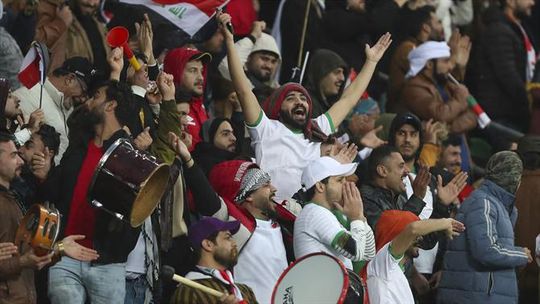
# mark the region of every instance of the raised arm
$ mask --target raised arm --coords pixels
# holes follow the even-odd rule
[[[372,77],[378,62],[381,58],[392,41],[389,33],[385,33],[371,49],[367,44],[365,50],[367,59],[356,79],[351,84],[343,93],[340,99],[330,108],[328,112],[331,117],[334,124],[337,128],[339,126],[348,114],[358,102],[366,89]]]
[[[456,236],[465,229],[465,226],[460,222],[450,218],[443,219],[430,219],[413,222],[407,225],[405,229],[392,240],[391,245],[391,252],[393,256],[402,256],[418,237],[437,231],[445,231],[448,237],[451,239]]]
[[[253,94],[250,81],[245,74],[243,67],[235,47],[232,33],[225,26],[231,19],[230,15],[221,13],[217,15],[217,17],[219,26],[224,36],[227,49],[227,57],[229,69],[234,87],[242,107],[246,124],[252,125],[256,123],[262,110],[255,95]]]

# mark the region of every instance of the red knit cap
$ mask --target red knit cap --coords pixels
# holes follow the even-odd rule
[[[393,210],[385,210],[381,215],[376,225],[376,229],[375,233],[376,239],[376,250],[378,251],[388,243],[390,242],[405,229],[406,226],[412,222],[420,220],[418,216],[409,211]]]
[[[218,194],[220,196],[224,199],[233,202],[240,188],[243,177],[247,174],[248,169],[255,168],[259,168],[257,164],[242,160],[224,161],[213,167],[209,174],[209,181],[211,185]]]
[[[270,119],[278,120],[280,112],[281,106],[287,94],[292,91],[297,91],[305,95],[309,106],[307,117],[308,120],[311,120],[312,110],[312,101],[310,96],[306,89],[301,85],[297,83],[286,83],[273,92],[266,100],[263,104],[262,107],[266,114]]]

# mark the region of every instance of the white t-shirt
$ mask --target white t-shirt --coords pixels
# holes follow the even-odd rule
[[[390,242],[380,249],[373,260],[369,262],[367,272],[367,285],[370,304],[414,304],[414,298],[408,282],[399,264],[402,258],[398,259],[394,258],[390,252],[389,248]]]
[[[293,242],[295,255],[297,259],[301,257],[312,253],[325,252],[340,259],[348,269],[353,269],[351,259],[344,256],[332,247],[332,242],[339,233],[346,230],[340,223],[331,211],[314,203],[310,203],[304,207],[295,221],[294,228],[294,238]],[[351,230],[357,230],[361,240],[356,244],[372,250],[366,250],[362,249],[368,256],[367,251],[373,252],[369,258],[372,258],[375,251],[374,237],[370,227],[365,222],[357,220],[351,223]]]
[[[431,274],[433,270],[433,266],[435,262],[438,249],[438,242],[433,249],[425,250],[419,249],[419,257],[414,259],[414,265],[419,273],[426,274]],[[421,220],[429,219],[433,212],[433,194],[428,185],[425,196],[422,200],[426,203],[424,207],[419,216]],[[413,193],[412,185],[408,177],[403,178],[406,188],[407,199],[411,197]],[[411,173],[414,181],[416,174]]]
[[[256,219],[256,229],[247,243],[242,249],[239,256],[237,265],[234,268],[235,281],[251,287],[259,303],[270,303],[272,293],[274,286],[282,273],[288,266],[287,259],[280,226],[273,226],[271,221],[265,221]]]
[[[248,129],[252,142],[252,146],[255,152],[257,163],[263,170],[270,174],[272,180],[272,184],[277,188],[276,199],[279,200],[290,199],[301,187],[301,178],[304,168],[312,161],[322,156],[320,149],[321,143],[310,142],[301,131],[296,132],[288,128],[278,120],[271,120],[261,110],[261,114],[257,122],[252,126],[248,125]],[[334,132],[335,128],[329,114],[325,113],[315,119],[318,125],[323,132],[328,135]]]

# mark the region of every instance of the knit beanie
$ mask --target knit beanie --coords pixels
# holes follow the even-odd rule
[[[511,151],[501,151],[491,156],[486,166],[486,173],[485,178],[493,182],[505,190],[512,194],[515,194],[520,183],[523,169],[522,161],[516,153]]]
[[[388,243],[390,242],[405,229],[406,226],[412,222],[420,220],[418,216],[409,211],[393,210],[385,210],[381,215],[376,225],[376,229],[375,233],[376,239],[376,250],[378,251]]]
[[[232,202],[240,203],[252,192],[260,188],[261,186],[270,181],[270,176],[259,168],[257,164],[242,160],[224,161],[213,167],[209,174],[209,182],[214,189],[222,198]]]

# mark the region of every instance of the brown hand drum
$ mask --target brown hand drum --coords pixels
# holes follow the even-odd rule
[[[34,249],[34,253],[38,256],[43,256],[50,253],[53,249],[55,243],[59,234],[60,228],[60,213],[56,208],[48,207],[39,204],[35,204],[30,207],[20,223],[16,234],[15,243],[20,249],[23,248],[23,244],[27,244]]]
[[[150,216],[158,204],[166,189],[169,176],[169,166],[160,162],[154,157],[146,152],[135,149],[127,139],[120,138],[109,147],[100,160],[94,174],[93,179],[88,191],[87,196],[89,203],[118,218],[129,222],[132,227],[138,227]]]

